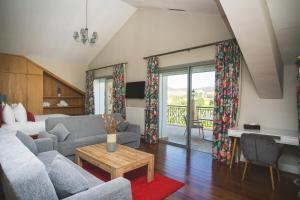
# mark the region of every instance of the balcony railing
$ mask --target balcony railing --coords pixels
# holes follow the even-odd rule
[[[168,121],[167,121],[169,125],[186,126],[184,118],[187,114],[187,106],[173,105],[168,105]],[[202,122],[204,128],[212,128],[213,126],[213,107],[205,107],[197,106],[196,109],[196,119]]]

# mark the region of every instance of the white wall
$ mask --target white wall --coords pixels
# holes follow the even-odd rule
[[[89,66],[104,66],[116,63],[124,62],[128,62],[127,71],[127,81],[136,81],[145,80],[146,74],[146,62],[142,57],[177,49],[189,47],[230,38],[230,34],[219,15],[213,15],[197,13],[180,13],[163,10],[150,10],[142,9],[137,11],[93,61]],[[265,127],[293,130],[297,130],[297,114],[295,85],[296,77],[296,67],[292,65],[284,65],[284,94],[283,99],[260,99],[257,94],[256,90],[250,75],[246,66],[243,63],[242,72],[242,84],[241,101],[240,124],[255,122],[259,123]],[[215,49],[214,46],[201,49],[165,56],[159,57],[160,67],[210,60],[214,59],[215,55]],[[134,107],[144,107],[146,103],[142,100],[127,100],[127,106]]]
[[[83,91],[85,91],[85,72],[87,69],[87,65],[83,65],[71,63],[67,61],[63,61],[59,59],[49,58],[41,56],[34,55],[36,56],[20,53],[20,55],[23,55],[31,60],[36,63],[53,73],[64,80]]]
[[[155,54],[194,46],[231,38],[231,36],[219,14],[207,14],[192,12],[178,12],[156,9],[138,9],[135,13],[107,45],[90,64],[90,68],[94,68],[97,66],[104,66],[124,62],[128,62],[127,69],[127,76],[126,78],[128,82],[135,81],[141,81],[146,79],[146,62],[143,57]],[[205,49],[178,54],[160,58],[160,65],[171,65],[180,62],[184,63],[186,62],[195,61],[198,55],[200,60],[206,60],[206,55],[213,57],[211,53],[213,48],[207,48]],[[127,100],[127,106],[144,107],[146,103],[142,100]]]
[[[241,125],[245,123],[259,123],[262,127],[282,129],[293,130],[297,131],[298,123],[297,111],[296,84],[297,69],[295,65],[285,65],[284,68],[283,91],[283,99],[260,99],[257,94],[256,90],[249,72],[246,66],[243,63],[242,72],[242,82],[241,103],[239,123]]]

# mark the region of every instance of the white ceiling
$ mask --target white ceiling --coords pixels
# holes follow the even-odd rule
[[[271,18],[278,44],[281,54],[284,63],[289,64],[295,63],[296,57],[300,55],[300,11],[299,13],[300,5],[300,0],[268,0],[267,2],[269,9]]]
[[[214,0],[122,0],[127,3],[138,8],[150,8],[171,9],[182,9],[187,11],[209,13],[218,14],[219,12],[218,8]]]
[[[85,0],[48,0],[44,1],[38,0],[28,0],[24,1],[16,0],[0,0],[0,52],[19,54],[31,57],[35,57],[44,58],[48,60],[53,60],[56,64],[63,63],[73,66],[87,66],[90,61],[96,56],[135,11],[136,8],[119,0],[89,0],[88,15],[88,27],[91,32],[97,31],[99,36],[98,42],[93,46],[85,46],[80,43],[75,42],[72,37],[74,32],[85,26]]]

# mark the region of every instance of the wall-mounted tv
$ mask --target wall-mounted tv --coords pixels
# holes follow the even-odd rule
[[[126,85],[126,98],[129,99],[144,99],[145,97],[145,81],[142,81],[138,82],[128,82]]]

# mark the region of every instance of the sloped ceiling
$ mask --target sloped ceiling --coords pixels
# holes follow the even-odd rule
[[[269,9],[271,18],[278,44],[281,54],[283,62],[286,64],[291,64],[295,63],[296,57],[300,55],[300,11],[299,13],[300,5],[300,0],[268,0],[267,2]]]
[[[239,1],[219,0],[222,6],[236,38],[238,42],[251,75],[259,97],[269,99],[273,99],[282,98],[283,90],[282,92],[283,76],[283,65],[274,31],[267,4],[264,0]]]
[[[135,11],[136,8],[120,0],[88,0],[88,27],[91,32],[98,31],[99,38],[97,42],[94,46],[84,45],[73,40],[73,35],[74,31],[78,31],[85,26],[85,0],[28,0],[24,1],[16,0],[0,0],[0,52],[24,55],[34,60],[38,59],[39,64],[43,65],[59,65],[60,67],[71,66],[75,68],[79,66],[87,66],[91,60],[95,57]]]
[[[149,8],[170,9],[181,9],[187,11],[194,12],[198,12],[215,14],[219,14],[219,12],[218,8],[213,0],[122,0],[138,8]]]

